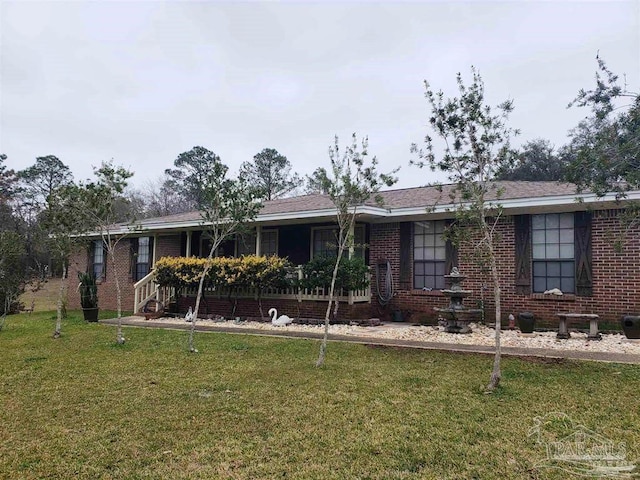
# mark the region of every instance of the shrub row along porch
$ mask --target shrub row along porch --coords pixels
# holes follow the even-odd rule
[[[275,306],[283,313],[302,314],[323,315],[329,298],[328,280],[330,276],[333,259],[329,258],[302,266],[293,267],[284,259],[276,257],[262,257],[249,256],[238,259],[215,259],[211,262],[224,265],[223,271],[218,271],[214,281],[210,273],[204,286],[200,314],[224,314],[231,304],[231,313],[246,316],[260,316],[260,304],[267,301],[268,308]],[[172,308],[182,312],[195,305],[198,273],[192,267],[203,267],[206,260],[181,257],[159,259],[156,269],[134,284],[134,312],[139,313],[155,309],[159,305]],[[368,307],[352,308],[357,303],[371,303],[370,275],[363,261],[345,259],[341,265],[334,298],[348,307],[339,313],[346,318],[351,318],[353,314],[368,315]],[[302,307],[295,303],[318,302],[320,307],[308,305]]]

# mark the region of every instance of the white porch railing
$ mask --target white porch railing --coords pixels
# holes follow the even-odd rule
[[[140,312],[146,303],[151,299],[159,301],[166,306],[175,293],[173,289],[168,287],[160,287],[154,282],[155,274],[153,270],[142,279],[134,284],[135,294],[134,312]],[[292,286],[287,288],[273,288],[262,290],[261,299],[287,299],[301,301],[329,301],[329,288],[306,289]],[[257,301],[259,294],[258,290],[249,288],[239,288],[231,291],[225,288],[217,288],[205,287],[203,294],[207,298],[228,298],[231,293],[232,298],[245,299],[249,298]],[[366,273],[368,286],[362,289],[353,291],[337,291],[335,297],[339,301],[346,302],[351,305],[355,303],[371,303],[370,273]],[[184,296],[195,297],[198,289],[194,287],[183,292]],[[302,267],[298,266],[296,272],[299,279],[303,277]]]
[[[171,298],[175,297],[175,290],[171,287],[161,287],[154,282],[156,272],[152,271],[150,273],[134,284],[134,313],[141,312],[149,300],[154,300],[160,303],[164,306],[168,304]],[[156,303],[156,308],[158,307],[158,303]]]

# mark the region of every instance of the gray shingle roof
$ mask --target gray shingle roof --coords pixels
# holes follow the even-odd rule
[[[449,194],[453,191],[454,185],[443,185],[439,187],[419,187],[385,191],[380,193],[383,199],[383,208],[391,210],[402,208],[419,208],[452,203]],[[559,196],[576,195],[576,186],[570,183],[546,182],[501,181],[495,183],[502,192],[500,199],[505,200]],[[334,208],[328,195],[314,194],[295,197],[278,199],[265,202],[260,215],[266,215],[329,210]],[[200,213],[195,211],[162,217],[148,218],[138,222],[140,226],[163,223],[169,224],[200,221]],[[496,194],[494,192],[488,196],[487,200],[496,200]],[[375,199],[370,199],[366,205],[376,206]]]
[[[454,185],[448,184],[441,187],[419,187],[382,192],[385,207],[390,209],[416,207],[427,207],[439,204],[452,204],[450,196],[454,189]],[[504,200],[567,195],[573,195],[577,192],[575,185],[567,183],[548,182],[506,181],[494,182],[497,188],[488,195],[487,200],[497,200],[497,191],[501,192],[500,199]]]
[[[451,203],[450,194],[455,186],[451,185],[444,185],[440,187],[429,186],[392,190],[381,192],[384,208],[393,210],[393,209],[417,207],[427,207]],[[536,198],[551,196],[574,195],[577,191],[573,184],[553,182],[500,181],[495,183],[502,192],[501,200],[513,199]],[[260,215],[292,213],[310,211],[333,209],[333,205],[328,195],[318,194],[313,194],[295,197],[266,201]],[[139,225],[162,223],[198,222],[201,218],[198,211],[141,220]],[[493,191],[489,196],[488,200],[495,200],[497,195]],[[376,205],[375,199],[371,199],[366,203],[372,206]]]

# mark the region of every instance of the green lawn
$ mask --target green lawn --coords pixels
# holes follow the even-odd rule
[[[560,411],[602,436],[625,443],[627,460],[640,464],[640,366],[574,362],[548,363],[504,360],[503,388],[491,396],[481,393],[491,371],[490,357],[330,343],[326,367],[314,368],[319,342],[198,332],[196,342],[200,354],[188,354],[186,332],[126,328],[127,344],[115,346],[115,327],[84,323],[76,312],[64,323],[62,339],[50,339],[54,324],[51,313],[10,316],[0,336],[0,478],[14,479],[47,478],[137,478],[346,479],[557,479],[572,478],[568,473],[535,466],[546,459],[545,448],[526,435],[535,416]]]

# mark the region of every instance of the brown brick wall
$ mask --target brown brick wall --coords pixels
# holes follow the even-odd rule
[[[507,315],[528,311],[534,313],[538,326],[557,327],[557,312],[597,313],[603,321],[617,325],[623,315],[640,313],[640,226],[628,232],[622,251],[617,252],[613,246],[622,230],[616,211],[594,212],[592,227],[593,279],[593,297],[566,295],[559,297],[550,297],[539,294],[516,295],[514,282],[515,270],[514,226],[512,217],[503,219],[498,226],[497,231],[502,240],[497,250],[498,268],[501,280],[502,306],[502,321],[506,322]],[[380,315],[389,319],[393,309],[411,313],[411,319],[436,321],[436,314],[432,308],[448,305],[448,299],[440,292],[427,292],[398,289],[399,261],[398,246],[400,242],[398,223],[372,225],[371,233],[371,252],[373,279],[373,289],[375,293],[375,259],[386,258],[390,260],[394,273],[395,296],[391,303]],[[490,273],[482,271],[470,258],[474,245],[462,245],[459,254],[459,266],[461,273],[468,277],[463,284],[464,289],[474,292],[465,300],[465,305],[475,309],[484,295],[487,321],[493,321],[493,296]]]
[[[176,257],[180,256],[181,252],[181,237],[178,233],[178,235],[158,235],[156,238],[156,260],[166,256],[171,257]]]
[[[622,252],[615,251],[614,243],[622,228],[615,211],[594,212],[592,227],[593,279],[593,297],[583,297],[572,295],[551,298],[538,294],[516,295],[514,284],[515,256],[513,219],[508,217],[502,220],[497,230],[502,240],[497,250],[498,265],[501,282],[503,323],[510,313],[517,314],[527,310],[535,314],[539,326],[557,327],[556,313],[566,311],[599,314],[602,320],[616,325],[624,314],[640,314],[640,226],[629,232]],[[448,305],[448,299],[440,292],[427,292],[412,290],[399,290],[400,242],[400,223],[371,224],[370,237],[370,262],[372,274],[372,304],[340,305],[340,316],[347,318],[377,317],[390,320],[395,309],[410,313],[412,321],[426,320],[436,321],[434,308]],[[491,280],[489,273],[481,271],[470,258],[473,246],[460,247],[459,266],[461,273],[468,276],[463,286],[473,293],[464,301],[467,306],[476,308],[484,296],[487,321],[492,321],[491,315],[493,311]],[[265,311],[273,305],[282,313],[294,317],[324,318],[325,302],[298,302],[294,300],[265,300],[263,304]],[[123,310],[130,311],[133,306],[133,283],[129,267],[129,241],[124,239],[118,249],[119,274],[123,295]],[[388,260],[391,264],[395,295],[389,306],[382,307],[377,300],[376,281],[376,263]],[[112,265],[107,265],[107,278],[99,287],[100,308],[116,309],[116,300]],[[180,255],[180,235],[161,235],[156,238],[156,258]],[[87,253],[83,250],[77,252],[71,259],[70,277],[73,285],[79,271],[86,271]],[[238,306],[238,316],[259,316],[257,302],[243,299]],[[228,300],[210,300],[210,312],[226,316],[231,312]],[[76,288],[69,290],[69,308],[79,308],[79,298]]]
[[[305,318],[324,319],[327,306],[327,301],[308,301],[264,299],[262,305],[264,316],[268,318],[268,310],[276,307],[278,315],[286,315],[292,318]],[[359,303],[351,305],[340,303],[338,313],[339,320],[362,319],[367,319],[371,317],[371,304],[365,303]],[[208,314],[219,315],[230,318],[233,310],[233,302],[226,299],[203,299],[206,309],[201,301],[200,314]],[[234,316],[245,317],[260,317],[260,311],[258,301],[251,299],[238,299]],[[179,302],[179,308],[182,313],[186,312],[189,307],[195,307],[195,297],[182,297]]]
[[[120,285],[121,292],[122,310],[129,312],[133,310],[134,296],[133,282],[131,268],[131,255],[130,240],[126,238],[117,243],[115,248],[116,272]],[[98,292],[99,308],[114,310],[117,308],[117,299],[115,279],[113,264],[110,256],[105,256],[106,264],[106,271],[105,278],[98,286]],[[88,255],[86,249],[79,249],[71,258],[69,275],[71,280],[77,279],[77,273],[87,271]],[[80,308],[79,292],[74,288],[69,288],[69,307],[73,309]]]
[[[116,260],[118,267],[118,274],[122,295],[122,310],[130,313],[133,309],[134,297],[133,279],[131,268],[131,261],[130,238],[125,238],[119,242],[116,248]],[[117,306],[116,288],[113,273],[113,268],[110,257],[107,257],[106,279],[98,285],[99,308],[104,309],[115,310]],[[180,248],[180,235],[159,235],[155,238],[156,246],[156,259],[166,256],[179,256],[181,252]],[[88,253],[84,247],[75,252],[71,258],[69,275],[71,280],[70,286],[76,281],[78,272],[83,272],[87,271]],[[80,309],[79,294],[76,288],[69,288],[69,307],[73,309]]]

